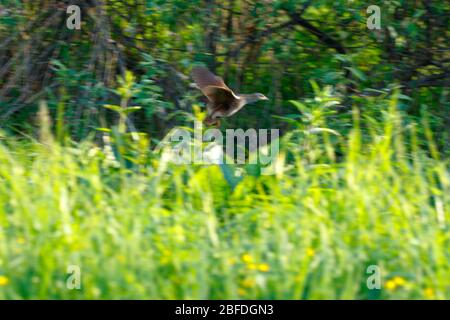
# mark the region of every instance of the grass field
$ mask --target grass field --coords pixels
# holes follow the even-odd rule
[[[380,121],[356,120],[350,132],[337,138],[343,152],[337,158],[330,132],[325,131],[309,135],[299,145],[293,136],[283,138],[274,175],[261,176],[242,165],[241,179],[234,185],[224,178],[224,171],[231,172],[236,168],[213,165],[173,165],[163,155],[150,151],[144,138],[134,150],[132,166],[119,160],[115,154],[96,146],[90,141],[60,143],[43,128],[40,141],[0,136],[0,299],[239,299],[362,299],[427,298],[450,299],[449,229],[450,184],[448,169],[430,139],[427,150],[420,147],[415,133],[420,124],[404,126],[398,114],[392,110]],[[381,289],[367,288],[368,268],[371,264],[380,269]],[[70,290],[66,283],[71,280],[70,266],[79,266],[82,288]]]

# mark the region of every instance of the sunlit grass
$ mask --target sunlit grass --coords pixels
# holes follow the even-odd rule
[[[350,135],[339,137],[344,153],[337,161],[327,132],[320,133],[298,147],[295,138],[283,139],[282,148],[286,160],[279,164],[276,176],[260,176],[243,173],[243,178],[234,189],[227,182],[219,166],[171,165],[158,154],[143,150],[138,163],[130,168],[90,142],[59,144],[51,139],[40,138],[46,143],[17,141],[12,138],[0,139],[0,299],[60,298],[69,299],[93,298],[132,299],[331,299],[450,298],[449,233],[448,229],[449,177],[445,163],[434,150],[421,150],[417,145],[414,125],[404,129],[393,107],[383,122],[363,137],[357,121]],[[81,267],[81,290],[70,290],[66,287],[67,269],[71,264]],[[366,284],[370,264],[381,267],[381,290],[369,290]]]

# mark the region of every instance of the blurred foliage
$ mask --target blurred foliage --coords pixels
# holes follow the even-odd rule
[[[249,0],[71,0],[0,0],[0,299],[60,298],[319,299],[449,298],[449,177],[448,170],[450,115],[448,100],[448,4],[444,1],[382,1],[380,30],[367,29],[367,1]],[[233,128],[280,128],[280,153],[265,169],[260,163],[236,165],[174,164],[161,142],[173,128],[192,130],[192,121],[204,118],[204,101],[189,75],[194,65],[206,65],[238,93],[262,92],[271,99],[245,108],[235,116],[223,120],[221,130]],[[82,290],[66,290],[67,265],[79,265],[82,269]],[[81,6],[82,30],[69,30],[66,25],[68,3]],[[382,267],[382,289],[367,290],[368,265]],[[262,175],[263,168],[272,175]]]
[[[39,99],[46,98],[52,115],[56,114],[56,106],[63,97],[68,105],[64,112],[65,123],[73,127],[70,131],[75,139],[86,137],[93,128],[100,126],[102,115],[109,124],[115,116],[103,110],[102,105],[116,103],[110,90],[116,87],[116,75],[124,76],[127,69],[137,76],[137,91],[133,98],[143,109],[130,118],[139,130],[160,138],[175,125],[187,123],[186,113],[192,113],[191,105],[201,94],[190,86],[189,72],[192,66],[200,62],[224,77],[229,86],[239,92],[264,92],[271,100],[242,110],[239,117],[227,118],[226,127],[281,128],[285,133],[290,125],[274,116],[284,116],[296,110],[288,101],[312,97],[311,79],[322,86],[329,85],[343,97],[341,111],[349,111],[356,106],[364,115],[373,116],[379,112],[379,106],[371,101],[380,95],[390,94],[394,88],[401,87],[403,98],[399,106],[417,120],[424,111],[430,115],[430,125],[436,136],[440,150],[448,154],[449,121],[448,92],[449,51],[447,47],[449,6],[445,2],[427,1],[384,1],[381,5],[381,30],[368,30],[366,23],[368,17],[366,1],[331,1],[281,0],[265,1],[217,0],[174,1],[112,0],[68,1],[82,8],[82,30],[68,30],[65,26],[67,1],[21,1],[3,0],[0,6],[0,107],[3,111],[0,123],[4,129],[24,130],[36,113]],[[339,112],[339,121],[349,123],[345,112]],[[61,97],[61,86],[65,96]]]

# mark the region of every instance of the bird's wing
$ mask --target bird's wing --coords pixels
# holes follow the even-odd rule
[[[230,89],[216,86],[205,86],[202,91],[208,98],[212,103],[213,108],[214,107],[219,107],[225,109],[227,109],[232,106],[235,99],[236,99],[233,94],[233,93]]]
[[[214,103],[216,99],[216,92],[219,96],[218,99],[223,99],[224,96],[229,96],[231,93],[231,97],[235,99],[239,99],[239,97],[226,85],[221,77],[217,76],[212,73],[207,69],[203,67],[195,67],[192,71],[192,75],[195,82],[202,92]]]

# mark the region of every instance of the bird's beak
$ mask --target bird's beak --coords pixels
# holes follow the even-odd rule
[[[262,99],[263,100],[269,100],[269,97],[268,99],[265,95]]]

